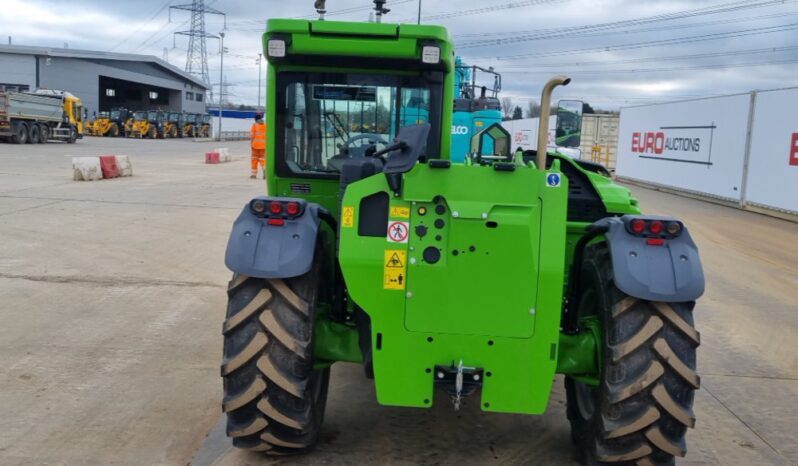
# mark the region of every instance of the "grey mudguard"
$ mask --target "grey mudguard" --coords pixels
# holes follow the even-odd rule
[[[226,250],[225,265],[232,271],[249,277],[266,278],[289,278],[299,276],[308,272],[312,266],[320,220],[319,215],[319,205],[308,203],[301,217],[292,220],[286,219],[283,226],[267,225],[267,219],[256,216],[250,209],[250,204],[246,205],[233,226]]]
[[[626,230],[624,220],[620,218],[605,218],[593,225],[605,225],[610,228],[605,235],[608,241],[611,255],[615,284],[622,291],[631,296],[651,301],[682,302],[695,300],[704,293],[705,280],[697,248],[685,226],[680,236],[666,240],[662,246],[647,245],[646,238],[634,236]],[[626,216],[626,220],[637,217],[667,221],[677,219],[652,216]]]

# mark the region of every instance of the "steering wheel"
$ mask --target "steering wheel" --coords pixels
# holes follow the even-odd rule
[[[349,138],[344,144],[344,147],[349,158],[361,157],[365,157],[366,149],[371,145],[376,145],[380,144],[384,147],[388,147],[389,143],[379,135],[373,134],[360,134]]]

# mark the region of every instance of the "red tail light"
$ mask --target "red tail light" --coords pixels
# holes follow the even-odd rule
[[[280,214],[282,211],[282,205],[280,202],[276,201],[271,201],[269,209],[272,214]]]
[[[286,205],[286,213],[291,216],[294,216],[300,213],[300,207],[298,203],[294,202],[288,202]]]
[[[267,220],[268,225],[275,226],[282,226],[286,223],[283,219],[277,218],[272,218]]]
[[[630,225],[632,232],[637,234],[641,234],[645,231],[646,225],[645,221],[641,219],[635,219],[631,221]]]
[[[653,234],[658,234],[662,233],[663,229],[663,225],[661,221],[655,220],[650,223],[649,227],[649,231]]]

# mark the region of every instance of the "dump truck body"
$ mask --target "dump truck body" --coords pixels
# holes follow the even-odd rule
[[[67,92],[41,90],[33,93],[23,92],[8,92],[0,91],[0,138],[9,138],[18,143],[21,139],[22,130],[26,133],[25,140],[33,134],[42,135],[42,139],[56,139],[71,142],[83,136],[83,108],[80,99]]]

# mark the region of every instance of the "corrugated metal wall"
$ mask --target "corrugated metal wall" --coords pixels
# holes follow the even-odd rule
[[[35,57],[30,55],[24,55],[0,53],[0,85],[23,85],[32,90],[36,88],[36,64]]]

